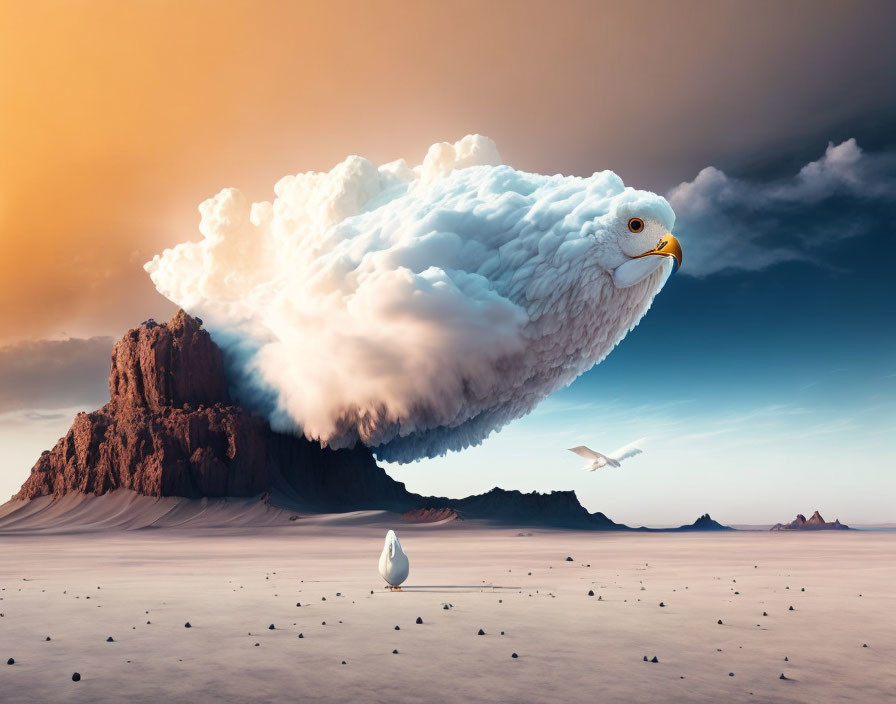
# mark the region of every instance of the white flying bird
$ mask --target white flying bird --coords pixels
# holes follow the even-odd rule
[[[568,449],[572,452],[584,458],[592,461],[592,463],[583,468],[591,472],[608,465],[612,467],[620,467],[620,462],[643,452],[638,446],[647,438],[641,438],[618,449],[608,455],[592,450],[586,446],[578,446]]]
[[[400,585],[407,579],[409,572],[409,560],[403,551],[399,541],[393,530],[389,530],[386,536],[383,550],[380,557],[378,566],[379,572],[392,590],[400,590]]]

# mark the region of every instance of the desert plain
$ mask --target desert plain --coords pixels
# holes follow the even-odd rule
[[[84,506],[68,505],[64,521],[30,517],[21,508],[0,513],[0,701],[12,704],[35,702],[421,702],[882,702],[896,700],[896,533],[855,531],[792,534],[751,531],[700,533],[593,532],[506,527],[472,520],[416,525],[384,512],[292,517],[252,503],[145,499],[137,506],[117,498]],[[376,568],[386,529],[395,528],[410,559],[411,573],[402,593],[386,591]],[[142,516],[127,527],[115,515]],[[84,518],[77,529],[71,513],[80,510]]]

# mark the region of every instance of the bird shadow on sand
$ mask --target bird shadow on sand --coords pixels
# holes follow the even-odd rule
[[[402,591],[407,592],[448,593],[470,593],[484,591],[517,590],[523,588],[518,586],[504,586],[485,584],[480,585],[402,585]]]

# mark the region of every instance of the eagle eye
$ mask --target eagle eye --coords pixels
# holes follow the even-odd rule
[[[633,233],[640,233],[644,228],[644,223],[642,219],[638,218],[631,218],[628,223],[629,230]]]

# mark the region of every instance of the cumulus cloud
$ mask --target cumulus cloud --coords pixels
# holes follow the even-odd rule
[[[108,377],[113,339],[106,337],[95,337],[86,339],[72,338],[61,340],[36,340],[0,347],[0,413],[25,409],[56,409],[74,406],[92,408],[108,401]],[[32,420],[44,420],[46,414],[33,411]]]
[[[814,261],[818,249],[831,241],[855,235],[859,229],[854,213],[869,203],[881,203],[896,200],[896,154],[864,152],[853,138],[836,145],[830,142],[822,157],[805,165],[791,178],[762,181],[735,178],[712,166],[702,169],[693,181],[681,183],[666,194],[678,217],[677,233],[688,245],[687,274],[700,277],[728,270],[758,271],[784,261]]]
[[[201,204],[200,242],[185,242],[157,256],[145,266],[159,291],[188,311],[201,316],[226,355],[240,401],[266,414],[276,429],[300,432],[331,447],[346,447],[360,441],[375,449],[379,458],[404,462],[467,447],[533,409],[542,399],[600,361],[641,318],[670,273],[672,262],[662,257],[641,282],[619,289],[613,283],[613,270],[632,255],[655,247],[657,234],[671,228],[675,217],[667,202],[656,195],[628,188],[609,170],[586,178],[529,174],[504,166],[493,141],[473,134],[453,144],[434,144],[418,167],[399,160],[379,166],[353,155],[326,173],[308,172],[283,178],[274,186],[274,202],[251,203],[236,189],[226,189]],[[626,224],[635,215],[647,220],[644,232],[633,236]]]

